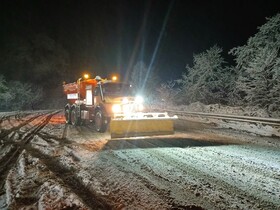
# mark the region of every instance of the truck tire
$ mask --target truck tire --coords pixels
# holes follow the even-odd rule
[[[97,132],[101,132],[102,133],[106,131],[107,127],[106,118],[105,119],[103,112],[101,110],[97,110],[99,111],[96,111],[95,116],[95,128]]]
[[[71,124],[75,126],[81,125],[80,124],[81,122],[81,118],[79,116],[78,118],[77,111],[76,107],[72,109],[70,115],[71,113]]]
[[[65,108],[65,113],[64,111],[65,119],[66,124],[71,124],[71,118],[70,109],[69,108]]]

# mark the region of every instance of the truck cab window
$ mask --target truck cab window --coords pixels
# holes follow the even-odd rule
[[[132,96],[133,94],[133,90],[131,85],[122,83],[107,83],[102,86],[102,91],[105,97],[106,96]]]
[[[94,96],[100,96],[100,91],[99,87],[96,87],[94,90]]]

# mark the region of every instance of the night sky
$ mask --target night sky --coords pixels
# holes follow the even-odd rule
[[[186,64],[192,65],[193,54],[203,52],[216,44],[224,49],[224,56],[230,64],[233,58],[227,54],[231,48],[245,44],[249,37],[254,35],[257,31],[257,27],[263,25],[266,21],[265,17],[271,17],[280,12],[280,1],[275,0],[257,1],[240,0],[224,1],[198,0],[194,1],[182,0],[169,1],[165,0],[138,1],[130,0],[126,1],[102,0],[95,1],[73,0],[59,0],[55,1],[41,0],[23,0],[19,1],[7,0],[2,0],[0,4],[0,33],[0,44],[4,45],[10,37],[25,37],[35,33],[45,34],[61,45],[69,54],[70,59],[69,70],[72,74],[73,78],[77,78],[84,70],[93,74],[106,75],[112,72],[119,72],[123,78],[129,73],[138,60],[142,60],[156,72],[163,80],[176,79],[180,77],[185,68]],[[5,70],[0,69],[1,73],[9,79],[15,79],[14,75]]]

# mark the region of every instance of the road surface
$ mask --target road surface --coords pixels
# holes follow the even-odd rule
[[[262,137],[239,132],[233,130],[219,129],[213,126],[196,122],[178,120],[176,124],[176,131],[174,135],[116,140],[110,140],[109,132],[102,134],[95,132],[92,125],[76,127],[65,124],[62,112],[56,111],[41,111],[42,112],[9,113],[0,115],[0,124],[1,128],[0,139],[0,209],[208,209],[260,209],[271,210],[280,209],[280,143],[279,138]]]

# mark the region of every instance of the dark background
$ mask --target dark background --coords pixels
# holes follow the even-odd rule
[[[202,52],[216,44],[224,49],[224,56],[229,63],[233,63],[233,59],[227,52],[234,47],[246,44],[248,38],[257,32],[257,27],[262,25],[266,22],[265,18],[276,15],[280,10],[280,1],[272,0],[261,1],[249,0],[219,1],[209,0],[205,1],[199,0],[194,1],[180,0],[171,1],[167,0],[136,1],[112,0],[87,1],[83,0],[59,0],[55,1],[41,0],[24,0],[18,1],[2,0],[0,4],[0,43],[2,47],[2,58],[12,45],[7,45],[7,42],[12,42],[10,37],[28,37],[34,34],[45,34],[63,47],[69,56],[68,74],[64,77],[76,80],[82,72],[87,71],[94,75],[106,76],[113,72],[118,72],[124,79],[138,61],[142,60],[158,74],[163,81],[178,78],[184,73],[186,64],[192,65],[193,54]],[[4,75],[8,80],[28,80],[32,82],[32,76],[20,76],[28,73],[12,71],[2,68],[0,74]],[[24,71],[21,67],[18,71]]]

